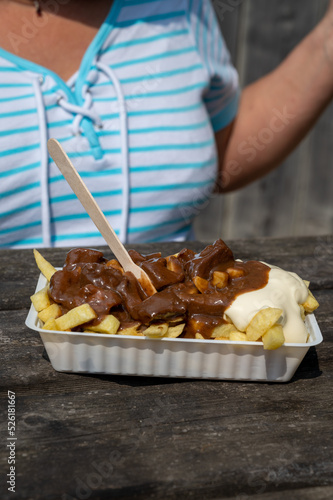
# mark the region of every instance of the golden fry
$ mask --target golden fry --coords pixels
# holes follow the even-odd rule
[[[143,333],[140,331],[138,329],[140,325],[136,325],[138,326],[132,326],[124,329],[117,332],[119,335],[123,335],[130,336],[130,335],[135,336],[143,336]]]
[[[158,338],[162,337],[167,333],[168,329],[168,324],[166,323],[162,323],[160,324],[153,324],[151,325],[145,330],[142,333],[146,336],[154,338]]]
[[[193,278],[193,282],[198,290],[202,293],[204,293],[208,288],[209,284],[207,280],[198,276],[196,276]]]
[[[58,330],[68,330],[95,319],[98,316],[89,304],[83,304],[79,306],[72,309],[68,312],[62,316],[61,316],[55,320]]]
[[[182,273],[183,271],[182,265],[181,265],[176,256],[169,256],[166,260],[166,268],[170,270],[177,273]]]
[[[62,311],[59,305],[55,303],[53,303],[48,307],[44,309],[38,313],[38,318],[44,323],[51,319],[55,319],[61,316],[62,315]]]
[[[235,331],[230,333],[229,338],[230,341],[239,341],[243,342],[248,340],[247,335],[244,333],[239,331]]]
[[[56,331],[58,330],[56,322],[54,318],[50,318],[52,319],[47,320],[42,328],[42,329],[47,330],[52,330]]]
[[[112,259],[108,261],[106,265],[115,269],[119,270],[123,275],[124,271],[123,268],[120,264],[116,259]]]
[[[214,329],[211,335],[211,338],[215,338],[218,339],[218,337],[229,338],[230,334],[234,332],[238,332],[237,328],[232,324],[228,323],[229,324],[223,324],[216,327]]]
[[[229,277],[228,273],[219,271],[214,271],[213,274],[212,282],[211,282],[213,286],[220,289],[225,287],[227,285]]]
[[[185,323],[184,323],[169,327],[167,333],[166,332],[165,337],[172,338],[177,338],[182,333],[185,326]]]
[[[274,350],[280,347],[285,341],[285,339],[282,326],[280,325],[276,325],[272,327],[262,336],[262,340],[264,345],[264,349],[269,350]]]
[[[91,326],[92,327],[87,327],[86,330],[91,332],[109,334],[116,334],[119,328],[120,324],[120,322],[115,316],[111,315],[107,315],[99,324]]]
[[[36,311],[39,312],[45,309],[51,305],[51,301],[48,294],[48,284],[47,286],[40,290],[30,297],[32,303]]]
[[[231,278],[238,278],[244,275],[244,271],[241,269],[236,268],[232,267],[231,267],[226,270],[226,271],[230,277]]]
[[[198,332],[195,334],[195,338],[200,340],[205,338],[203,336],[203,335]]]
[[[259,339],[263,335],[273,326],[277,323],[283,312],[280,308],[272,308],[268,307],[260,310],[254,317],[251,321],[246,330],[247,337],[249,341],[255,341]]]
[[[311,313],[316,310],[319,306],[319,304],[317,300],[315,298],[310,290],[308,290],[309,292],[307,299],[302,305],[303,306],[306,313]]]
[[[33,251],[37,266],[41,272],[45,277],[49,282],[52,276],[56,271],[56,270],[35,248]]]

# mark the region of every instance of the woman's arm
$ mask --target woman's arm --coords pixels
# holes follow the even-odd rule
[[[333,97],[333,0],[331,0],[327,14],[315,28],[274,71],[244,89],[241,99],[237,118],[230,126],[216,134],[220,163],[220,175],[218,186],[220,191],[228,191],[236,189],[262,176],[279,165],[306,135]]]

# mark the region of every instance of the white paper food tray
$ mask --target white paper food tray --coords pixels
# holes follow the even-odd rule
[[[309,341],[305,343],[287,343],[275,350],[264,350],[262,342],[247,342],[169,338],[149,339],[144,337],[86,333],[51,331],[43,330],[34,308],[32,305],[25,323],[28,327],[39,332],[49,358],[54,369],[62,372],[91,373],[161,377],[171,377],[250,381],[286,382],[290,380],[310,347],[321,343],[323,338],[317,322],[313,314],[307,316],[306,323],[309,333]],[[37,283],[36,292],[47,285],[47,281],[41,274]]]

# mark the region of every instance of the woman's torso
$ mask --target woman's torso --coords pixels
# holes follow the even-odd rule
[[[123,2],[116,0],[105,22],[85,52],[79,71],[66,84],[56,73],[0,50],[0,197],[0,246],[76,246],[80,243],[86,246],[103,244],[103,240],[47,153],[45,146],[47,138],[53,137],[59,140],[112,225],[123,241],[159,241],[169,239],[184,239],[188,237],[193,219],[210,196],[216,177],[216,154],[213,129],[203,98],[211,82],[189,27],[185,1]]]

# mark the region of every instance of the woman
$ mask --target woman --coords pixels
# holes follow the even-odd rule
[[[0,179],[0,246],[18,247],[41,246],[94,246],[103,244],[103,240],[47,154],[46,141],[51,136],[60,141],[123,242],[182,240],[190,238],[192,219],[216,186],[222,191],[238,188],[270,171],[299,143],[332,98],[333,68],[330,57],[333,8],[332,1],[325,17],[276,70],[243,90],[240,98],[236,71],[231,64],[209,0],[100,0],[96,2],[73,0],[49,0],[38,2],[26,0],[0,0]]]

